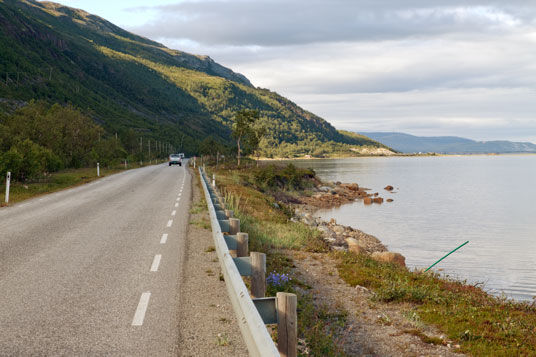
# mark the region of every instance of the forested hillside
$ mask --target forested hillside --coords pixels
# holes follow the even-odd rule
[[[123,30],[103,19],[85,12],[53,3],[28,0],[1,0],[0,5],[0,108],[4,118],[34,99],[62,106],[71,105],[103,128],[103,138],[117,135],[119,141],[130,156],[139,150],[138,140],[166,143],[188,154],[200,153],[200,142],[209,137],[230,150],[233,145],[230,134],[235,113],[242,109],[257,109],[260,113],[259,125],[265,126],[267,135],[261,140],[261,155],[268,156],[322,155],[334,151],[348,151],[351,145],[380,145],[365,137],[350,136],[339,132],[322,118],[304,110],[287,99],[266,89],[255,88],[245,77],[216,63],[207,56],[197,56],[169,49],[162,45]]]

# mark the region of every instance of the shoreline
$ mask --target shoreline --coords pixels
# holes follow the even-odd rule
[[[382,204],[384,201],[379,192],[369,193],[370,189],[361,187],[356,183],[326,183],[319,181],[314,187],[316,194],[310,197],[302,193],[299,196],[301,203],[292,205],[294,216],[290,221],[301,222],[316,229],[321,233],[323,241],[328,245],[330,250],[335,251],[352,252],[358,255],[367,255],[376,260],[393,263],[405,267],[405,258],[401,253],[389,251],[387,247],[380,239],[357,228],[339,224],[333,218],[329,222],[313,215],[320,209],[327,209],[362,200],[364,204]],[[384,188],[389,193],[392,189],[392,185]],[[388,202],[393,201],[388,198]]]
[[[299,294],[299,301],[307,315],[299,319],[305,348],[336,350],[338,346],[349,351],[365,347],[384,355],[403,355],[412,345],[417,355],[449,355],[466,352],[481,355],[532,355],[536,350],[536,307],[528,302],[510,301],[487,293],[478,286],[433,272],[404,268],[399,259],[385,260],[379,258],[397,258],[396,253],[389,252],[379,239],[358,229],[337,224],[335,220],[327,222],[313,215],[321,208],[339,206],[359,199],[360,190],[373,197],[374,193],[355,184],[331,183],[323,182],[306,170],[297,168],[290,173],[282,167],[265,169],[275,181],[267,183],[259,173],[263,172],[232,168],[227,172],[220,170],[220,184],[226,193],[230,207],[237,209],[256,251],[265,252],[268,272],[291,274],[292,287],[285,287]],[[289,185],[299,174],[303,174],[301,183]],[[311,330],[311,316],[320,325]],[[370,345],[363,341],[371,341],[370,337],[379,337]],[[400,338],[400,350],[392,344]],[[310,331],[325,331],[319,335]],[[507,326],[508,336],[503,335]]]
[[[257,160],[263,162],[284,161],[288,161],[315,160],[323,160],[340,159],[363,158],[385,158],[408,157],[464,157],[487,156],[531,156],[536,155],[536,152],[532,153],[529,152],[525,153],[484,153],[462,154],[442,154],[438,153],[422,154],[409,154],[397,153],[390,155],[347,155],[324,157],[306,157],[304,156],[292,158],[272,158],[262,157]]]

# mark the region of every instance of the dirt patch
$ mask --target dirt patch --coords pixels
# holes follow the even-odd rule
[[[334,328],[333,333],[338,345],[342,346],[345,353],[352,356],[463,356],[455,352],[456,347],[451,345],[444,337],[432,328],[412,318],[411,309],[408,305],[378,303],[371,300],[372,292],[366,288],[348,286],[338,275],[335,259],[324,253],[312,253],[297,251],[285,251],[287,255],[293,259],[295,267],[293,272],[300,281],[311,287],[308,291],[313,297],[315,306],[319,308],[327,307],[329,311],[338,311],[347,318],[343,326]],[[435,341],[435,343],[428,343],[424,341]]]
[[[200,191],[196,174],[192,169],[190,172],[194,178],[191,186],[193,190],[193,198],[186,247],[183,283],[181,291],[182,305],[180,320],[180,327],[179,356],[249,356],[242,338],[234,312],[227,294],[225,283],[220,277],[220,267],[214,247],[211,230],[203,228],[203,224],[192,224],[192,222],[210,222],[208,213]]]

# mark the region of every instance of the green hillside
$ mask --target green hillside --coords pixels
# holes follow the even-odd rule
[[[247,78],[216,63],[207,56],[197,56],[169,49],[162,45],[123,30],[103,19],[85,12],[49,2],[39,2],[28,0],[0,0],[0,108],[6,112],[33,100],[43,100],[50,103],[69,104],[83,112],[104,128],[108,136],[117,134],[127,151],[133,153],[136,149],[139,138],[168,142],[189,154],[199,153],[199,142],[212,135],[221,144],[231,147],[230,129],[235,112],[241,109],[259,109],[262,125],[267,126],[267,136],[261,141],[261,153],[266,156],[291,156],[307,154],[320,155],[335,151],[349,151],[350,145],[381,145],[365,137],[352,136],[338,131],[322,118],[304,110],[284,97],[268,90],[253,87]]]

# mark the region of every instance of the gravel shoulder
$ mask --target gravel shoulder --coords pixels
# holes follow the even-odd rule
[[[210,226],[209,216],[198,183],[196,172],[190,169],[194,182],[192,182],[192,200],[186,246],[185,263],[183,270],[181,298],[182,302],[179,320],[180,324],[179,356],[249,356],[242,338],[232,306],[227,294],[225,283],[220,277],[220,267],[214,247]]]

